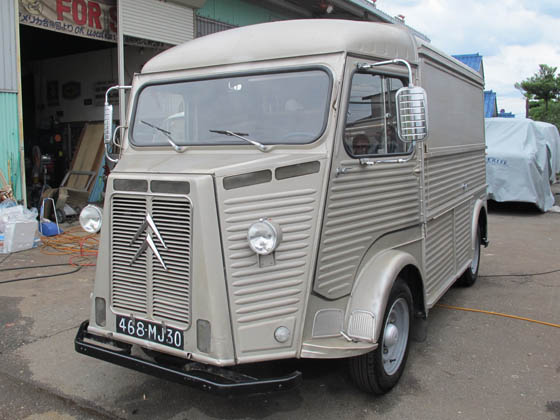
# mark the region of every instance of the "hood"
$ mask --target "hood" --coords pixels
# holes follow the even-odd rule
[[[124,154],[112,172],[117,173],[189,174],[206,174],[213,175],[218,177],[255,171],[306,162],[314,160],[322,160],[326,158],[326,153],[311,152],[285,153],[272,152],[264,153],[256,150],[252,152],[241,152],[233,153],[231,149],[226,151],[216,151],[208,152],[191,150],[187,149],[184,153],[152,152],[145,151],[138,153]]]

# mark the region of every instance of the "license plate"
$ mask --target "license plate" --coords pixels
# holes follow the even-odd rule
[[[146,320],[134,319],[125,316],[117,315],[117,332],[130,336],[182,350],[184,349],[183,336],[183,331],[167,326],[152,322]]]

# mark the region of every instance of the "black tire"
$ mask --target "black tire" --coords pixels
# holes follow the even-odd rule
[[[55,210],[56,214],[56,218],[59,224],[60,223],[64,223],[66,220],[66,216],[64,212],[61,210],[57,209]]]
[[[481,231],[480,226],[477,229],[473,259],[470,266],[469,266],[457,281],[456,284],[461,287],[470,287],[474,285],[478,277],[478,273],[480,264],[481,250]]]
[[[383,320],[383,327],[378,340],[379,345],[377,349],[366,354],[349,359],[349,369],[351,378],[360,389],[366,392],[381,395],[391,390],[398,382],[404,370],[408,355],[413,315],[413,302],[410,290],[406,283],[398,277],[389,296]],[[397,342],[386,348],[386,330],[390,328],[399,332],[405,329],[403,324],[400,331],[393,323],[395,316],[402,318],[403,323],[407,324],[405,333],[401,335],[397,334]],[[398,360],[386,359],[395,351]],[[395,339],[389,336],[387,340]],[[388,319],[390,314],[393,319]]]

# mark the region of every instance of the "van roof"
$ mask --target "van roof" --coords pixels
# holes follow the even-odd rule
[[[415,64],[418,60],[416,38],[403,26],[394,24],[328,19],[303,19],[273,22],[236,28],[195,39],[167,50],[148,61],[142,69],[142,73],[149,73],[230,64],[331,53],[347,53],[382,58],[401,58]]]

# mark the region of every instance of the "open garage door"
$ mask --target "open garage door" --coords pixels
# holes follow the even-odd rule
[[[75,156],[83,143],[84,129],[102,121],[104,96],[107,88],[118,83],[129,84],[133,74],[140,71],[145,62],[158,53],[173,45],[193,39],[195,11],[191,8],[201,2],[179,0],[164,2],[156,0],[17,0],[21,40],[21,69],[25,158],[25,168],[28,198],[31,205],[39,206],[45,189],[58,187],[75,165]],[[103,163],[88,169],[98,171],[95,180],[89,184],[90,200],[100,200],[103,187]],[[109,99],[119,111],[118,98],[114,96]],[[92,153],[91,161],[100,161],[96,153]]]

